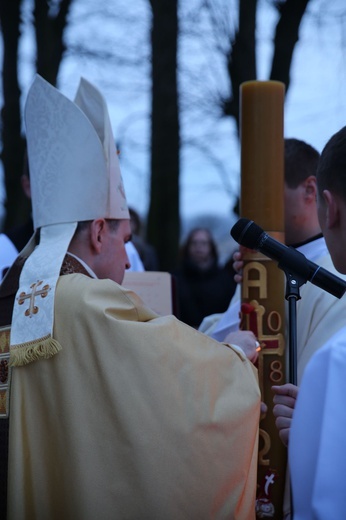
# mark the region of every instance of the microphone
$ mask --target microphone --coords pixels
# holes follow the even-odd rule
[[[332,273],[309,260],[301,253],[292,247],[288,247],[272,238],[261,228],[251,220],[244,218],[240,218],[232,228],[230,233],[236,242],[250,249],[259,251],[268,257],[278,262],[278,267],[288,273],[304,280],[304,282],[308,281],[333,295],[338,298],[342,297],[346,290],[346,282]]]

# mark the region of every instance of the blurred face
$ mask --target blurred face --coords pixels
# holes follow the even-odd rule
[[[129,241],[131,237],[131,229],[129,220],[121,220],[115,231],[107,221],[102,236],[102,247],[94,267],[95,274],[101,279],[110,279],[120,284],[122,283],[126,269],[130,268],[130,264],[125,247],[125,243]]]
[[[285,219],[285,241],[287,245],[293,245],[305,241],[320,232],[317,215],[316,199],[317,189],[315,176],[309,176],[295,188],[289,188],[285,182],[284,191]]]
[[[304,190],[303,185],[300,185],[296,188],[289,188],[285,183],[284,190],[284,205],[285,243],[288,245],[294,244],[300,242],[300,231],[305,221],[304,200]]]
[[[203,263],[211,257],[211,247],[209,234],[203,230],[197,230],[193,235],[190,242],[189,251],[190,259],[196,263]]]

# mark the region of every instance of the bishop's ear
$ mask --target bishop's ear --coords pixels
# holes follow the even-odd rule
[[[101,251],[104,238],[106,231],[106,223],[105,219],[97,219],[93,221],[92,222],[90,228],[90,239],[91,245],[94,250],[96,253],[100,253]]]

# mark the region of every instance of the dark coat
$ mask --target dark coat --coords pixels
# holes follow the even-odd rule
[[[231,273],[227,270],[218,266],[216,262],[207,270],[201,270],[195,265],[186,260],[182,265],[182,267],[173,273],[176,282],[177,304],[178,317],[184,322],[196,328],[200,325],[204,317],[216,313],[221,313],[227,310],[228,306],[236,288],[236,284]]]

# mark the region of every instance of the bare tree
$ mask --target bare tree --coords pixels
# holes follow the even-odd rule
[[[59,0],[59,2],[54,2],[47,0],[35,0],[34,13],[34,21],[37,53],[36,68],[38,73],[55,87],[60,66],[66,47],[64,41],[64,34],[67,24],[67,16],[73,0]]]
[[[256,48],[256,33],[258,9],[258,0],[238,0],[238,25],[233,34],[225,25],[224,19],[226,11],[222,9],[211,0],[204,0],[203,4],[209,13],[214,32],[223,34],[224,44],[218,48],[224,53],[227,66],[227,71],[230,81],[230,90],[227,96],[221,96],[219,102],[224,115],[234,117],[239,128],[239,86],[245,81],[257,79]],[[290,71],[294,49],[299,37],[299,30],[302,19],[310,0],[270,0],[278,11],[279,17],[273,37],[273,46],[274,50],[270,75],[268,79],[281,81],[285,84],[287,93],[290,83]]]
[[[181,31],[182,45],[192,57],[189,61],[189,67],[184,64],[180,67],[181,73],[180,80],[181,90],[180,95],[182,130],[182,145],[192,147],[205,158],[205,163],[212,165],[215,174],[215,179],[220,178],[225,191],[229,196],[230,203],[236,199],[238,190],[237,181],[239,170],[236,162],[215,161],[225,145],[220,134],[211,135],[210,128],[214,128],[225,116],[231,120],[229,136],[231,151],[237,154],[236,144],[239,131],[239,89],[241,82],[258,79],[258,51],[263,42],[263,25],[260,21],[260,17],[266,10],[270,15],[267,26],[267,37],[271,38],[273,51],[268,68],[267,78],[285,82],[287,92],[290,85],[290,74],[293,51],[298,40],[300,25],[308,4],[308,0],[197,0],[191,5],[184,5],[184,12],[181,21]],[[193,134],[190,129],[196,121],[204,121],[205,134],[198,131]],[[278,15],[275,23],[275,9]]]
[[[37,52],[36,69],[49,81],[55,85],[62,57],[78,56],[79,62],[96,65],[98,81],[108,90],[109,99],[120,98],[129,108],[129,113],[122,123],[119,135],[121,152],[120,159],[142,179],[146,166],[135,162],[138,155],[132,152],[136,146],[144,158],[147,153],[151,154],[150,204],[147,225],[147,238],[158,249],[162,269],[171,269],[176,260],[180,230],[179,208],[180,204],[180,154],[192,147],[219,176],[232,201],[236,187],[232,186],[229,165],[220,160],[220,148],[215,142],[211,122],[228,115],[239,123],[239,85],[244,81],[257,78],[256,61],[258,10],[262,0],[196,0],[179,4],[177,0],[152,0],[144,5],[151,7],[151,25],[149,34],[147,7],[138,14],[137,6],[129,6],[128,2],[117,0],[116,7],[110,2],[97,5],[93,1],[82,0],[83,15],[75,18],[80,31],[65,53],[64,38],[67,22],[67,15],[73,0],[35,0],[33,13]],[[20,92],[17,73],[18,63],[18,43],[20,35],[20,10],[25,0],[0,1],[0,19],[4,44],[4,63],[2,75],[4,102],[2,110],[2,158],[4,166],[7,197],[7,212],[6,229],[23,220],[28,212],[28,205],[22,194],[19,181],[22,170],[24,143],[20,131]],[[269,79],[282,80],[289,89],[291,60],[302,18],[309,0],[277,0],[275,4],[279,14],[273,41],[274,51]],[[140,132],[135,136],[132,130],[139,119],[151,121],[151,134],[149,144]],[[84,27],[91,22],[99,29],[105,19],[113,26],[93,40]],[[144,93],[151,92],[151,115],[145,106],[139,114],[135,100]],[[187,40],[193,41],[191,54],[183,59],[181,49]],[[191,130],[202,121],[207,123],[204,134]],[[202,56],[205,60],[199,69],[193,64]],[[151,78],[147,74],[151,57]],[[131,152],[126,153],[125,146],[131,146]],[[127,37],[131,26],[131,38]],[[180,50],[178,67],[178,44]]]
[[[1,112],[2,150],[1,157],[4,167],[6,198],[6,211],[5,230],[27,219],[30,209],[30,204],[23,194],[20,183],[20,178],[23,172],[24,165],[25,141],[21,133],[20,91],[18,79],[18,49],[20,34],[21,8],[24,0],[11,0],[11,2],[0,1],[0,19],[4,53],[2,79],[4,98],[4,104]],[[63,37],[67,22],[67,16],[72,0],[60,0],[60,2],[52,2],[48,0],[35,0],[33,13],[37,48],[37,72],[55,86],[58,72],[65,48],[63,41]]]
[[[18,48],[20,32],[20,10],[21,0],[14,0],[10,2],[0,2],[0,19],[4,50],[2,78],[4,103],[1,112],[2,147],[1,158],[4,166],[6,199],[6,217],[5,228],[9,227],[28,214],[30,204],[26,200],[20,186],[20,179],[23,169],[24,143],[21,132],[20,91],[17,72],[18,68]]]
[[[179,207],[180,134],[177,78],[178,8],[178,0],[150,0],[153,16],[151,33],[152,49],[152,84],[151,145],[151,194],[147,232],[148,240],[157,248],[161,269],[170,270],[176,266],[180,230]]]

